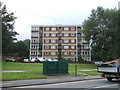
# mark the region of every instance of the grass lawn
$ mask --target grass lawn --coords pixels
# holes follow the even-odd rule
[[[42,76],[43,68],[43,64],[39,63],[20,63],[14,62],[16,63],[12,62],[4,62],[3,60],[2,65],[2,70],[10,71],[13,70],[18,70],[27,71],[25,72],[6,72],[2,73],[2,80],[5,81],[16,80],[20,80],[35,79],[43,79],[47,77],[43,75]]]
[[[81,76],[87,76],[85,75],[79,74],[79,72],[88,74],[89,75],[97,75],[101,74],[96,71],[79,71],[81,70],[92,69],[96,69],[97,68],[95,64],[77,64],[77,70],[78,74],[76,75]],[[69,64],[69,72],[71,75],[75,75],[75,64]]]
[[[5,81],[16,80],[20,80],[35,79],[44,79],[47,77],[41,73],[43,73],[43,64],[41,63],[25,63],[11,62],[7,62],[3,61],[2,64],[2,70],[8,71],[15,70],[21,70],[26,72],[6,72],[2,73],[2,80]],[[92,64],[77,64],[77,72],[80,72],[85,73],[89,75],[99,75],[99,73],[95,71],[81,71],[79,70],[92,69],[96,69],[96,65]],[[69,69],[68,73],[72,75],[75,75],[75,64],[69,64]],[[87,75],[83,75],[78,73],[78,76],[85,76]]]

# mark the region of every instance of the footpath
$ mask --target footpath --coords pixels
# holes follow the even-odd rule
[[[22,80],[8,81],[3,81],[1,86],[2,88],[15,87],[26,86],[37,85],[52,84],[56,83],[71,82],[77,81],[88,80],[97,79],[101,79],[101,77],[99,76],[89,76],[85,77],[79,76],[74,77],[76,76],[66,75],[56,75],[52,76],[48,76],[47,79],[41,79],[27,80]]]

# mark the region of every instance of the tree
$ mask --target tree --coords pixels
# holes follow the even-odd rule
[[[2,16],[0,18],[2,18],[2,53],[4,54],[8,54],[8,46],[12,44],[14,40],[16,40],[15,36],[19,34],[15,31],[13,31],[14,27],[14,25],[16,17],[15,17],[13,12],[8,12],[5,4],[3,7],[1,1],[0,3],[0,11],[2,12]]]
[[[120,19],[120,17],[118,17],[118,15],[120,12],[120,10],[114,9],[105,9],[102,7],[97,7],[97,10],[92,9],[92,13],[88,18],[88,19],[84,21],[82,26],[83,28],[82,32],[84,33],[85,37],[85,38],[87,41],[91,40],[92,42],[91,47],[92,45],[92,55],[93,59],[97,59],[106,60],[104,61],[120,58],[120,38],[119,40],[120,33],[118,33],[120,30],[117,29],[120,29],[120,28],[117,27],[120,26],[120,22],[119,24],[118,19]],[[93,57],[98,57],[96,58]]]
[[[9,45],[8,49],[9,47],[8,52],[11,56],[15,55],[21,58],[28,58],[29,57],[29,53],[30,47],[29,49],[30,44],[30,40],[28,39],[27,39],[23,41],[18,41],[13,43],[10,45]]]

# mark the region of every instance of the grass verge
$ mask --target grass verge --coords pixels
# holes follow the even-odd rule
[[[17,80],[21,80],[36,79],[44,79],[47,77],[41,73],[43,73],[43,64],[41,63],[23,63],[11,62],[7,62],[3,61],[2,64],[2,70],[9,71],[13,70],[13,71],[15,70],[19,70],[17,71],[21,70],[26,72],[6,72],[2,73],[2,81],[6,81]],[[81,70],[92,69],[96,69],[96,65],[92,64],[77,64],[77,71],[78,73],[77,76],[86,76],[88,75],[79,74],[79,72],[84,73],[85,73],[92,76],[97,75],[98,75],[100,74],[96,71],[79,71]],[[70,62],[68,69],[69,69],[68,73],[72,75],[75,75],[75,64],[71,64]]]

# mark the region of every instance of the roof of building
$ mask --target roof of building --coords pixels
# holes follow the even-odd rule
[[[61,27],[70,26],[74,26],[81,27],[81,25],[66,25],[60,24],[57,24],[53,25],[31,25],[31,27]]]

